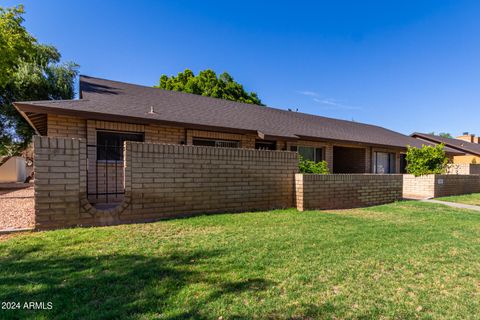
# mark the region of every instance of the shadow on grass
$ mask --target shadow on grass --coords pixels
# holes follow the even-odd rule
[[[141,255],[126,255],[118,254],[91,256],[81,256],[76,252],[70,256],[37,257],[35,253],[42,247],[32,246],[21,250],[11,251],[7,257],[0,260],[0,301],[29,302],[53,302],[53,310],[0,310],[0,319],[38,317],[69,319],[155,318],[170,319],[199,319],[216,317],[204,312],[206,304],[229,294],[235,294],[248,291],[261,291],[274,284],[262,279],[250,279],[236,282],[218,280],[218,275],[221,270],[199,271],[205,265],[209,267],[211,260],[222,253],[218,251],[199,251],[189,254],[177,253],[162,257],[149,257]],[[188,293],[189,286],[205,286],[205,293],[194,298],[192,292]],[[204,293],[197,288],[195,293]]]

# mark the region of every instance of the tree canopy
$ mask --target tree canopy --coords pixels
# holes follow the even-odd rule
[[[58,50],[53,46],[40,44],[26,29],[23,25],[24,20],[23,16],[24,12],[23,5],[11,8],[0,7],[0,154],[15,153],[25,147],[31,140],[34,131],[18,113],[13,106],[12,102],[19,101],[61,99],[72,99],[74,95],[74,81],[78,73],[78,66],[73,63],[61,63],[61,56]]]
[[[446,138],[453,138],[453,136],[449,133],[445,132],[442,132],[438,133],[438,136]],[[429,134],[436,135],[435,132],[432,132]]]
[[[236,82],[231,75],[225,72],[217,76],[215,72],[209,69],[200,72],[195,76],[191,70],[187,69],[183,72],[179,72],[177,76],[168,76],[164,74],[160,78],[159,85],[155,87],[164,89],[189,93],[206,96],[259,105],[263,105],[260,99],[255,92],[246,92],[242,85]]]

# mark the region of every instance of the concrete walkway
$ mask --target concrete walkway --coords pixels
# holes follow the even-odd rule
[[[426,202],[440,204],[456,208],[467,209],[471,210],[480,211],[480,206],[464,204],[460,203],[449,202],[436,200],[432,199],[423,199],[419,201]]]

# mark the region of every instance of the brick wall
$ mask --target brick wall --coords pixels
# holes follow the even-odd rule
[[[403,177],[403,198],[433,198],[435,195],[435,190],[434,186],[435,179],[434,175],[428,175],[416,177],[410,174],[404,174]]]
[[[480,175],[480,164],[470,164],[469,167],[469,173],[467,174],[475,174]],[[477,138],[479,138],[478,136]]]
[[[186,144],[191,145],[194,138],[206,138],[230,140],[239,140],[241,148],[254,149],[255,143],[258,138],[255,134],[238,134],[212,131],[196,130],[170,126],[153,124],[138,124],[108,121],[88,120],[75,117],[67,116],[48,115],[48,136],[55,137],[82,138],[87,140],[87,144],[92,145],[96,145],[96,134],[97,130],[109,130],[125,132],[136,132],[145,134],[145,142],[175,144]],[[351,150],[364,150],[356,156],[347,154],[344,165],[353,166],[355,172],[362,173],[367,173],[372,172],[372,151],[395,152],[397,157],[397,173],[399,173],[400,156],[398,148],[388,148],[384,149],[374,148],[370,146],[361,146],[345,142],[344,143],[324,141],[311,141],[307,140],[289,141],[277,140],[277,150],[289,150],[293,146],[304,146],[315,147],[324,149],[324,158],[328,164],[330,172],[333,172],[334,163],[334,147],[349,148],[355,148]],[[342,157],[337,157],[335,161],[342,161]],[[89,154],[89,158],[93,159],[92,154]]]
[[[41,137],[37,136],[34,138],[35,194],[35,223],[37,228],[49,228],[59,226],[65,226],[81,224],[83,220],[88,221],[89,216],[81,213],[80,206],[81,193],[86,189],[86,149],[85,140],[62,138]]]
[[[428,198],[475,193],[480,192],[480,175],[460,175],[447,174],[445,175],[428,175],[417,177],[412,176],[414,175],[404,175],[403,182],[403,193],[405,198]]]
[[[187,130],[187,145],[193,145],[193,139],[196,138],[218,139],[221,140],[231,140],[240,141],[240,148],[255,149],[255,142],[257,137],[254,135],[235,134],[219,132],[198,130]]]
[[[88,176],[89,190],[99,193],[109,192],[123,190],[124,186],[123,171],[123,163],[118,164],[113,161],[108,162],[96,160],[96,148],[93,146],[97,145],[97,131],[100,130],[125,132],[144,133],[145,142],[162,143],[175,143],[179,144],[186,139],[184,129],[176,127],[156,125],[155,124],[147,125],[118,122],[114,122],[93,120],[86,120],[87,142],[91,146],[87,148],[88,156]],[[101,203],[106,201],[107,197],[103,195],[90,195],[88,200],[92,203]],[[109,201],[123,201],[123,195],[109,195]]]
[[[333,157],[335,160],[333,166],[333,173],[360,173],[369,172],[365,170],[367,167],[366,156],[367,150],[364,148],[356,148],[335,146],[333,148]]]
[[[126,142],[127,163],[126,172],[126,192],[131,195],[131,211],[120,217],[125,220],[153,220],[166,217],[188,215],[202,213],[241,211],[292,207],[294,200],[294,175],[297,170],[297,154],[292,152],[266,151],[239,149],[167,145]]]
[[[72,138],[80,138],[84,139],[87,137],[86,120],[77,117],[58,115],[48,114],[47,119],[47,135],[51,137]]]
[[[476,193],[480,192],[480,176],[476,175],[435,175],[435,197],[440,197],[445,196],[467,194],[472,193]]]
[[[369,206],[383,204],[393,202],[402,198],[402,175],[348,174],[315,175],[307,174],[296,174],[295,178],[296,182],[296,201],[297,209],[301,211],[312,209],[340,209]]]
[[[228,212],[292,207],[294,202],[294,175],[297,171],[298,155],[292,152],[264,151],[245,149],[216,148],[131,142],[126,142],[124,183],[125,187],[125,195],[123,202],[111,209],[103,210],[93,207],[87,196],[87,149],[85,140],[35,136],[34,141],[34,150],[36,177],[35,198],[36,227],[42,229],[83,225],[103,225],[157,220],[163,218],[215,212]]]

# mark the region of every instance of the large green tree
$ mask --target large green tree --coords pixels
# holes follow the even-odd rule
[[[14,153],[23,148],[31,141],[33,131],[23,118],[15,110],[12,103],[18,101],[61,99],[72,99],[74,95],[74,82],[78,72],[78,66],[73,63],[61,63],[61,55],[55,47],[41,44],[29,33],[23,25],[24,20],[23,16],[24,12],[23,6],[9,8],[0,7],[0,154]]]
[[[178,91],[206,96],[259,105],[263,105],[255,92],[246,92],[242,85],[234,81],[233,77],[226,72],[223,73],[217,77],[216,73],[209,69],[200,72],[196,76],[191,70],[187,69],[183,72],[179,72],[177,76],[172,76],[162,75],[159,82],[159,85],[154,87],[170,90]]]
[[[453,136],[449,133],[445,132],[442,132],[438,133],[438,136],[446,138],[453,138]],[[435,132],[430,132],[430,134],[435,135],[436,135]]]

